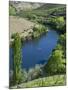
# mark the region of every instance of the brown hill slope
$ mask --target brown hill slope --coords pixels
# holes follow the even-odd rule
[[[34,23],[27,20],[23,18],[21,18],[14,16],[10,16],[10,22],[9,20],[10,26],[10,36],[13,34],[18,32],[19,33],[25,32],[32,28],[34,25]]]

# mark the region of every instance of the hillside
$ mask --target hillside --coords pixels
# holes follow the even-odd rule
[[[46,3],[43,5],[36,9],[39,10],[39,9],[42,10],[46,10],[56,8],[61,7],[65,7],[65,5],[63,4],[54,4]]]
[[[66,84],[65,79],[65,75],[53,75],[55,76],[50,76],[46,77],[33,80],[26,83],[19,84],[18,86],[9,87],[12,88],[28,88],[35,87],[39,87],[44,86],[42,87],[47,86],[56,86],[60,85],[58,86],[65,85]]]
[[[66,14],[66,9],[65,5],[56,5],[50,4],[47,4],[43,5],[40,7],[36,9],[29,11],[29,10],[27,11],[23,11],[23,10],[16,14],[21,17],[28,18],[30,20],[38,20],[36,19],[40,20],[41,18],[40,17],[46,18],[47,17],[51,18],[49,17],[52,16],[65,16]]]
[[[28,2],[24,2],[16,1],[18,2],[14,1],[10,1],[9,4],[9,8],[10,22],[10,38],[12,33],[13,34],[17,32],[21,33],[27,29],[31,29],[34,25],[34,23],[42,23],[40,24],[45,23],[45,20],[49,21],[47,20],[51,19],[51,17],[56,16],[64,16],[65,18],[66,12],[66,6],[63,4],[52,4],[44,3],[46,4],[40,3],[32,3],[30,2],[26,3]],[[26,35],[27,37],[27,32],[23,35]]]
[[[27,3],[20,1],[10,1],[9,4],[14,7],[17,11],[24,10],[30,10],[35,9],[43,5],[44,4],[38,3],[33,3],[29,2],[31,3],[25,2]]]
[[[16,1],[18,2],[14,1],[16,2],[10,1],[9,4],[10,10],[9,8],[10,15],[15,15],[28,17],[27,16],[33,14],[40,16],[44,16],[48,15],[52,13],[54,14],[55,13],[61,13],[62,15],[63,11],[65,15],[65,11],[66,7],[65,9],[66,5],[62,4],[54,4],[44,3],[46,4],[40,3],[36,3],[28,2],[24,2]],[[14,12],[15,10],[15,14]],[[28,15],[26,15],[26,14],[27,14]]]
[[[18,32],[19,33],[27,32],[28,34],[28,32],[34,25],[34,23],[27,20],[23,18],[21,18],[14,16],[10,16],[10,22],[9,20],[10,26],[10,38],[11,36],[11,35]],[[25,35],[26,35],[26,34],[25,33]]]

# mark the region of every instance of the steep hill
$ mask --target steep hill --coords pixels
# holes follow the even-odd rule
[[[44,4],[38,3],[34,3],[28,2],[16,1],[10,1],[9,4],[15,8],[16,8],[17,11],[24,10],[30,10],[35,9],[41,6],[42,5]]]
[[[42,3],[36,3],[28,2],[14,1],[10,1],[9,4],[9,8],[10,6],[9,10],[9,14],[12,15],[17,15],[21,17],[33,17],[33,15],[42,16],[51,15],[49,14],[56,15],[56,14],[60,15],[64,14],[65,16],[66,10],[66,5],[62,4],[54,4],[44,3],[46,4]]]
[[[45,3],[45,4],[41,6],[38,8],[37,9],[37,10],[41,9],[39,10],[47,10],[55,8],[64,7],[66,6],[63,4],[55,4]]]

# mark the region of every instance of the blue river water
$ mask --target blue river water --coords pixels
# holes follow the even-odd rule
[[[22,45],[22,68],[27,69],[34,67],[36,64],[42,64],[47,63],[48,59],[49,58],[51,54],[53,49],[54,49],[56,45],[58,40],[58,36],[57,32],[53,30],[49,30],[47,34],[42,35],[39,39],[33,40],[28,41],[23,44],[25,45]],[[11,70],[12,68],[13,63],[12,65],[13,62],[13,50],[14,49],[10,48],[10,66]]]

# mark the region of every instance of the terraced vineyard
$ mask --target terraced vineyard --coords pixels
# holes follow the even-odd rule
[[[64,82],[66,76],[64,75],[53,75],[55,76],[50,76],[46,77],[33,80],[26,83],[19,84],[18,86],[10,87],[13,88],[28,88],[35,87],[39,87],[44,86],[42,87],[47,86],[58,86],[59,85],[60,86],[65,85],[66,82]]]

